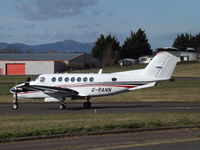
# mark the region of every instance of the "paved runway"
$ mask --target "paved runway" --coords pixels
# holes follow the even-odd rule
[[[11,105],[13,104],[4,104],[0,104],[0,114],[53,114],[74,113],[94,113],[94,109],[98,113],[140,113],[167,112],[176,112],[187,113],[192,112],[199,113],[200,111],[200,103],[183,102],[177,103],[179,102],[131,102],[123,103],[115,102],[117,103],[111,102],[113,103],[93,103],[91,109],[84,109],[82,103],[67,103],[67,108],[64,110],[59,110],[58,107],[58,103],[19,103],[19,107],[18,110],[12,110]]]
[[[6,143],[1,143],[0,148],[4,150],[9,150],[13,149],[18,150],[31,150],[35,149],[52,150],[56,149],[65,150],[122,150],[159,150],[199,150],[200,144],[200,129],[183,129],[179,130],[155,131],[130,133],[118,134],[103,135],[91,136],[67,137],[66,138],[50,139],[42,140],[26,141]]]

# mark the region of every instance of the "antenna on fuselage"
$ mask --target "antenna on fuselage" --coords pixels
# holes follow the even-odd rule
[[[28,77],[26,82],[25,82],[24,86],[29,86],[29,84],[31,79],[32,78]]]
[[[98,73],[98,74],[102,74],[103,69],[100,69]]]

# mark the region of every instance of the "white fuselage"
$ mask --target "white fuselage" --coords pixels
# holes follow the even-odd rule
[[[142,78],[142,76],[138,77],[130,75],[108,74],[69,74],[65,73],[67,74],[48,74],[40,75],[35,81],[31,81],[30,84],[31,85],[47,86],[65,88],[73,90],[78,91],[78,96],[85,97],[90,96],[88,97],[105,96],[115,94],[123,92],[126,92],[133,88],[140,86],[141,86],[150,82],[154,82],[153,78],[149,79],[145,78],[147,79]],[[24,92],[21,92],[17,93],[19,98],[33,98],[31,99],[40,98],[45,98],[52,97],[48,95],[50,94],[42,91],[28,91]],[[60,95],[60,97],[66,97],[61,95]]]

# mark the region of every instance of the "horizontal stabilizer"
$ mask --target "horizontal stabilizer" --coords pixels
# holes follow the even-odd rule
[[[156,85],[156,82],[153,82],[140,86],[129,89],[130,91],[144,88],[152,87]]]

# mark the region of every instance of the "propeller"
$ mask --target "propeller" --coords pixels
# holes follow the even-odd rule
[[[21,90],[18,89],[19,87],[16,85],[14,91],[14,99],[12,107],[14,110],[18,109],[18,95],[17,95],[19,91],[20,93]],[[20,89],[22,89],[23,92],[23,87],[25,87],[29,86],[31,78],[29,77],[28,77],[24,85],[20,87]],[[16,83],[17,85],[17,82]]]
[[[14,99],[12,107],[14,110],[18,109],[18,96],[17,95],[18,89],[17,85],[15,88]]]
[[[24,85],[25,86],[29,86],[31,78],[29,77],[28,77]]]

